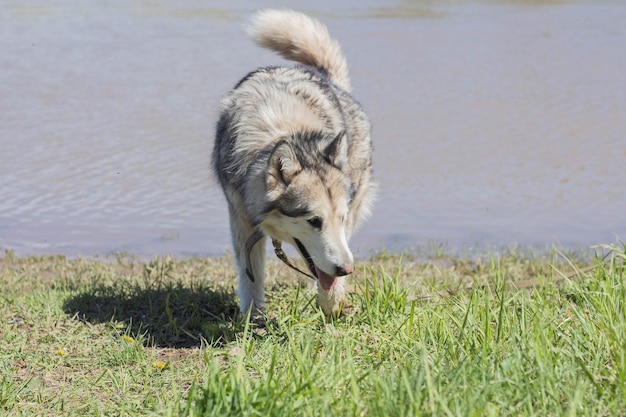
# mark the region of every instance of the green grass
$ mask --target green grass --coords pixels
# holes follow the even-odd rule
[[[123,257],[104,260],[70,260],[62,257],[18,258],[7,252],[0,262],[0,415],[56,415],[318,416],[554,416],[559,415],[626,416],[626,317],[625,248],[601,247],[603,255],[587,261],[552,253],[523,257],[514,251],[472,259],[435,254],[413,258],[381,253],[364,262],[351,281],[354,288],[344,316],[330,321],[317,308],[309,283],[275,262],[268,265],[268,315],[265,328],[258,328],[237,315],[233,272],[230,259],[159,259],[146,263]]]

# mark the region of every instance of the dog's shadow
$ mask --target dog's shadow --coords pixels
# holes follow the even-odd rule
[[[238,328],[238,310],[232,288],[213,287],[209,282],[174,279],[148,279],[122,280],[98,284],[95,276],[93,282],[67,299],[64,304],[64,312],[79,320],[92,324],[111,323],[119,328],[119,323],[125,323],[124,331],[135,337],[145,337],[147,345],[171,348],[181,348],[200,347],[203,343],[222,344],[232,340]]]

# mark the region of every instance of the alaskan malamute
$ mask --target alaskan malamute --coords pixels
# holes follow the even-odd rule
[[[322,23],[303,14],[289,10],[264,10],[254,15],[247,33],[260,45],[301,64],[294,67],[275,66],[262,68],[248,74],[222,99],[213,154],[213,167],[228,202],[231,231],[239,278],[240,311],[255,314],[265,310],[264,278],[265,237],[269,236],[276,245],[286,242],[294,246],[306,261],[312,274],[318,281],[318,302],[325,314],[332,315],[338,312],[345,297],[344,277],[354,271],[354,260],[348,245],[349,238],[359,223],[368,215],[375,188],[371,178],[371,152],[370,123],[362,107],[352,98],[347,64],[339,45],[330,35]]]

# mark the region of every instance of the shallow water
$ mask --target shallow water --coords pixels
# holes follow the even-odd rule
[[[355,0],[344,2],[293,2],[288,5],[320,16],[343,46],[351,68],[355,95],[368,111],[374,124],[375,174],[382,187],[372,218],[354,237],[353,244],[361,253],[382,248],[399,249],[438,241],[451,246],[530,244],[578,248],[626,237],[626,194],[624,184],[626,147],[626,3],[618,1],[412,1]],[[222,255],[230,246],[225,200],[208,170],[218,101],[248,70],[284,61],[254,46],[240,29],[254,9],[249,2],[159,1],[58,1],[2,2],[0,14],[0,247],[22,254],[58,253],[88,255],[125,251],[137,254]],[[263,7],[284,7],[284,2],[268,1]]]

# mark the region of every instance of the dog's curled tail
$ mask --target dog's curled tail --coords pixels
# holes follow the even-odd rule
[[[321,22],[302,13],[291,10],[263,10],[256,13],[252,18],[252,24],[247,29],[248,34],[254,39],[259,46],[273,50],[287,59],[299,62],[305,65],[315,67],[325,72],[332,81],[349,92],[351,89],[347,63],[338,42],[331,38],[326,27]]]

